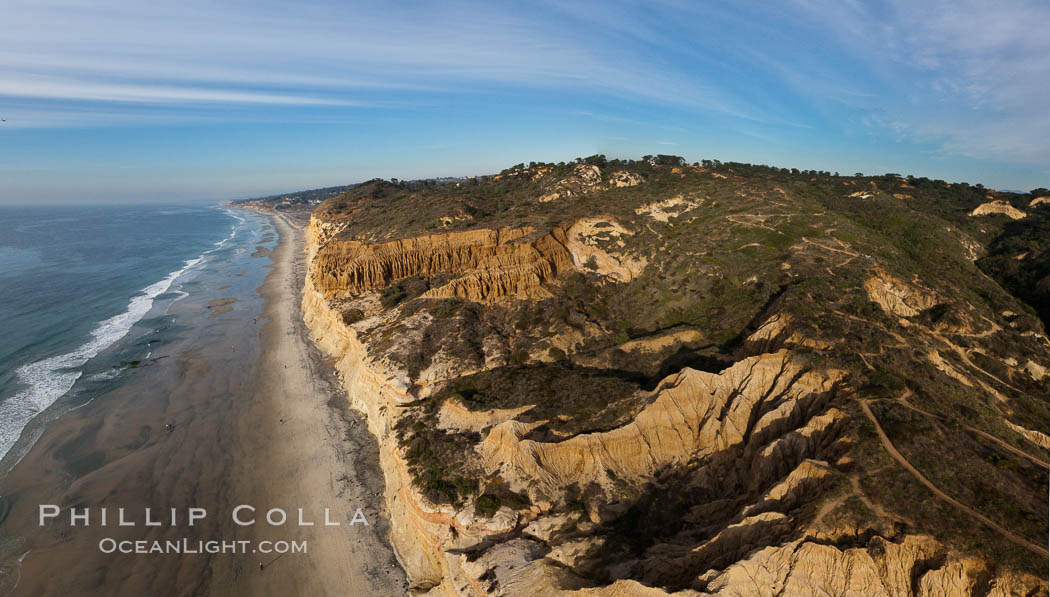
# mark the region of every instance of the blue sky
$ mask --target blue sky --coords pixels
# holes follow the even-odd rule
[[[1050,185],[1050,35],[1050,3],[1034,1],[788,0],[777,2],[407,2],[403,3],[247,1],[6,0],[0,25],[0,140],[0,202],[224,199],[355,182],[378,176],[403,178],[490,173],[519,162],[565,160],[597,153],[620,158],[660,153],[854,173],[900,172],[1022,190]]]

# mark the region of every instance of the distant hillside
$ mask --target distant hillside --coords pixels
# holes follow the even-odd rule
[[[267,196],[234,201],[229,202],[233,205],[245,207],[262,207],[282,211],[293,211],[297,212],[310,211],[317,205],[329,198],[341,194],[351,189],[356,185],[342,185]]]
[[[362,183],[321,188],[233,201],[229,204],[244,207],[258,207],[287,212],[309,212],[325,200],[347,192],[359,186],[377,182],[373,180]],[[398,185],[403,188],[426,188],[446,184],[464,182],[467,178],[449,177],[440,178],[399,181],[393,178],[389,183],[383,179],[383,183]]]

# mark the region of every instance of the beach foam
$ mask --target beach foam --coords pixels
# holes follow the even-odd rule
[[[24,365],[16,370],[17,381],[27,388],[0,404],[0,458],[4,457],[16,443],[25,427],[32,419],[70,391],[83,372],[79,369],[92,358],[127,334],[133,325],[150,310],[156,297],[166,291],[178,277],[204,260],[204,255],[216,249],[212,249],[199,257],[185,261],[181,268],[168,274],[165,278],[148,286],[131,298],[125,311],[101,322],[92,330],[91,339],[73,351]]]

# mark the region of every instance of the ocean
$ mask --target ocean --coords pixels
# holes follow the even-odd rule
[[[0,207],[0,474],[10,469],[31,446],[47,421],[85,403],[119,383],[124,372],[148,364],[156,348],[179,330],[176,318],[167,315],[167,307],[181,298],[208,264],[234,251],[242,253],[259,240],[260,217],[214,206],[198,205],[68,207],[64,206]]]

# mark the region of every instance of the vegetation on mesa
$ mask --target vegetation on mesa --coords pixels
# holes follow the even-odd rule
[[[582,485],[553,488],[546,480],[522,484],[484,459],[502,412],[528,430],[520,437],[546,447],[624,428],[659,400],[669,379],[689,369],[723,375],[754,358],[788,348],[799,372],[842,372],[832,391],[800,401],[785,438],[839,411],[850,415],[789,459],[795,468],[808,459],[827,463],[831,471],[804,504],[784,506],[789,523],[768,531],[768,545],[779,544],[816,525],[856,528],[858,541],[921,532],[994,563],[1043,574],[1046,560],[935,498],[884,450],[856,401],[865,400],[895,448],[940,490],[1038,545],[1047,525],[1048,471],[987,437],[1044,461],[1050,456],[1037,431],[1050,429],[1050,353],[1045,334],[1050,292],[1050,201],[1044,188],[1025,195],[896,174],[868,177],[710,161],[690,165],[672,155],[625,162],[594,156],[568,164],[524,163],[494,175],[445,184],[372,180],[324,202],[313,214],[329,233],[313,273],[369,347],[370,357],[392,363],[405,373],[417,400],[404,405],[396,428],[417,488],[432,502],[472,508],[480,517],[537,503],[578,517],[574,532],[603,541],[579,573],[599,583],[624,575],[667,588],[682,588],[720,561],[715,555],[676,559],[674,576],[655,564],[671,545],[706,546],[790,472],[754,460],[769,438],[748,437],[723,451],[686,458],[673,467],[631,479],[608,471]],[[749,430],[790,398],[786,393],[750,414]],[[452,415],[484,421],[478,426],[447,424]],[[713,470],[741,472],[712,479]]]

